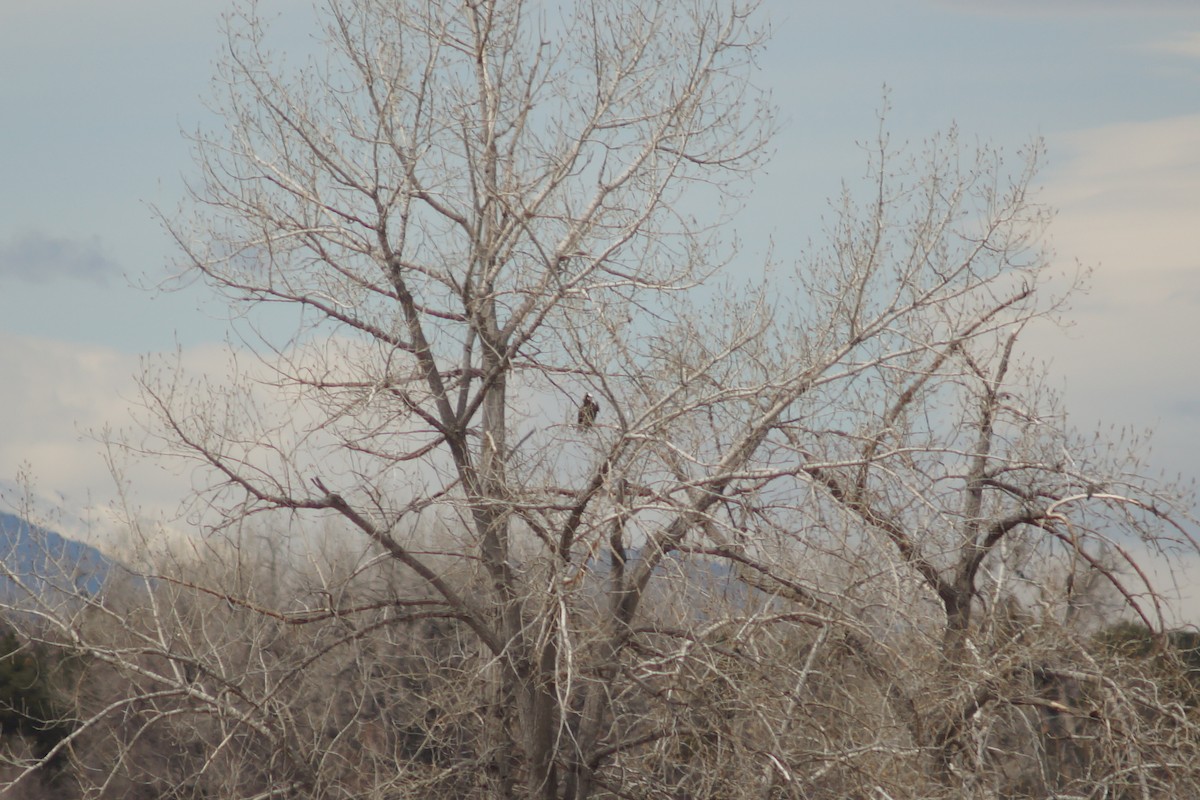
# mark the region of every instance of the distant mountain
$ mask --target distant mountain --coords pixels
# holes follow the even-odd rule
[[[45,600],[57,601],[81,595],[97,596],[103,588],[114,565],[112,561],[97,549],[32,523],[16,515],[0,512],[0,563],[4,564],[0,576],[0,596],[5,602],[21,604],[30,592]]]

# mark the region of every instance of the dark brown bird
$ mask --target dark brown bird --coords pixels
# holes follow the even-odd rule
[[[587,428],[592,427],[599,411],[599,405],[595,399],[589,393],[585,393],[584,397],[579,408],[577,418],[577,423],[580,427]]]

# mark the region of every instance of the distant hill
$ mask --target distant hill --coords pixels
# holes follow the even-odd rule
[[[0,597],[6,602],[20,604],[29,593],[54,601],[80,595],[97,596],[103,588],[114,565],[112,561],[97,549],[32,523],[16,515],[0,512],[0,561],[4,566],[0,579]]]

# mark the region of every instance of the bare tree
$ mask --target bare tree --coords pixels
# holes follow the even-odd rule
[[[1112,676],[1083,618],[1099,584],[1155,631],[1163,628],[1161,599],[1138,565],[1143,552],[1193,545],[1171,493],[1143,478],[1135,446],[1079,437],[1016,347],[1028,324],[1058,315],[1071,281],[1055,295],[1040,237],[1049,216],[1028,195],[1039,152],[1022,153],[1013,170],[997,152],[964,153],[953,132],[904,157],[881,136],[871,156],[865,204],[848,189],[824,245],[758,281],[722,276],[737,250],[720,239],[726,210],[768,142],[772,117],[748,80],[762,36],[751,4],[735,0],[581,0],[560,9],[520,0],[329,0],[321,52],[299,65],[276,54],[252,5],[230,19],[219,104],[229,130],[195,137],[202,172],[191,217],[166,218],[194,274],[231,300],[247,352],[257,357],[234,385],[205,389],[167,365],[143,376],[144,398],[157,434],[138,448],[198,462],[212,480],[196,494],[213,539],[241,543],[252,517],[275,516],[298,551],[314,528],[338,519],[363,542],[350,568],[334,569],[313,549],[311,583],[264,599],[235,570],[210,583],[173,572],[154,585],[187,589],[145,619],[112,618],[132,643],[115,648],[71,618],[49,614],[59,638],[125,672],[139,702],[171,695],[153,721],[210,717],[191,740],[196,761],[172,783],[199,793],[198,775],[245,776],[203,786],[207,796],[380,796],[417,791],[479,797],[985,797],[1033,794],[1195,796],[1195,782],[1171,768],[1197,741],[1188,713],[1148,695],[1132,673]],[[279,303],[296,311],[290,322],[257,313]]]

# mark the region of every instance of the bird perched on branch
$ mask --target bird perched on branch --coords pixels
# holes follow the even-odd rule
[[[580,427],[589,428],[593,425],[599,410],[599,405],[595,399],[588,393],[585,394],[579,408],[577,418],[577,423]]]

